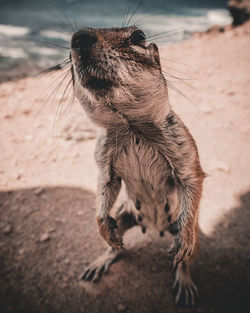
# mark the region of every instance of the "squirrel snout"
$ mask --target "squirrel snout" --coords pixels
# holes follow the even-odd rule
[[[84,28],[76,32],[72,35],[71,42],[71,48],[74,49],[88,50],[89,49],[97,42],[97,37],[91,29],[87,28]]]

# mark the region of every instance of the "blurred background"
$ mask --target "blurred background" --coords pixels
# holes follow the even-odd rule
[[[133,0],[79,1],[67,0],[0,0],[0,313],[225,313],[249,313],[250,259],[250,179],[249,159],[250,153],[250,0],[211,1],[203,0]],[[99,234],[95,218],[97,177],[98,173],[94,156],[97,129],[85,114],[74,95],[69,64],[43,75],[37,75],[40,71],[65,60],[69,55],[70,33],[81,26],[104,27],[120,26],[135,23],[150,35],[155,34],[154,40],[159,46],[162,68],[169,87],[169,102],[190,130],[197,144],[203,169],[208,175],[205,180],[199,215],[200,237],[200,254],[191,267],[192,277],[199,290],[200,299],[197,309],[183,309],[176,306],[172,286],[174,275],[168,256],[168,249],[171,243],[171,236],[167,233],[161,238],[158,233],[148,230],[144,235],[138,226],[126,233],[124,240],[127,250],[123,257],[111,267],[110,273],[97,284],[84,283],[79,279],[86,266],[104,253],[107,247]]]
[[[67,52],[55,45],[69,47],[69,38],[72,30],[83,26],[102,27],[122,26],[124,24],[135,24],[143,28],[148,35],[170,31],[157,38],[156,43],[162,45],[180,41],[189,38],[194,31],[202,31],[214,24],[221,25],[231,24],[232,19],[228,10],[226,0],[192,0],[188,1],[182,0],[157,0],[153,1],[147,0],[140,1],[118,0],[94,0],[90,1],[82,0],[13,0],[5,1],[1,0],[0,21],[0,81],[8,80],[15,76],[21,77],[31,73],[35,74],[39,69],[43,69],[65,59]]]

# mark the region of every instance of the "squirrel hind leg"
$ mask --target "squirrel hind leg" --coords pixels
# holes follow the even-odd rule
[[[173,290],[175,295],[175,300],[179,307],[193,307],[197,305],[198,303],[199,296],[198,294],[198,290],[192,279],[190,275],[189,266],[186,262],[184,262],[179,264],[178,263],[177,267],[175,279],[173,286]]]

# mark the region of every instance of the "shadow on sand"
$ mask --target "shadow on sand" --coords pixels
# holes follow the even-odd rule
[[[85,265],[99,255],[105,250],[105,246],[97,231],[94,213],[95,195],[79,188],[63,187],[43,187],[39,189],[14,190],[0,193],[0,309],[2,313],[56,312],[60,313],[125,312],[141,313],[148,312],[210,312],[227,313],[250,312],[249,297],[249,262],[250,258],[249,225],[250,191],[240,196],[241,205],[231,210],[217,226],[212,238],[208,238],[201,234],[201,249],[199,258],[192,267],[193,277],[200,289],[200,307],[194,310],[179,309],[175,306],[171,288],[173,278],[166,252],[161,248],[165,245],[166,237],[156,242],[150,241],[142,245],[136,245],[117,263],[111,268],[110,273],[99,283],[89,287],[79,281],[79,277]]]

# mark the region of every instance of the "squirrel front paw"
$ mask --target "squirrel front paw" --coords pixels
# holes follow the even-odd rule
[[[193,253],[195,248],[196,238],[195,233],[193,229],[189,230],[188,226],[185,228],[180,229],[174,237],[172,245],[169,250],[168,252],[172,260],[173,266],[175,266],[182,262],[184,262],[188,260]]]
[[[115,219],[110,216],[111,215],[107,215],[103,218],[97,217],[97,222],[99,227],[99,231],[101,235],[108,244],[113,248],[117,250],[122,249],[123,249],[123,244],[122,237],[118,235],[116,230],[118,227]]]

